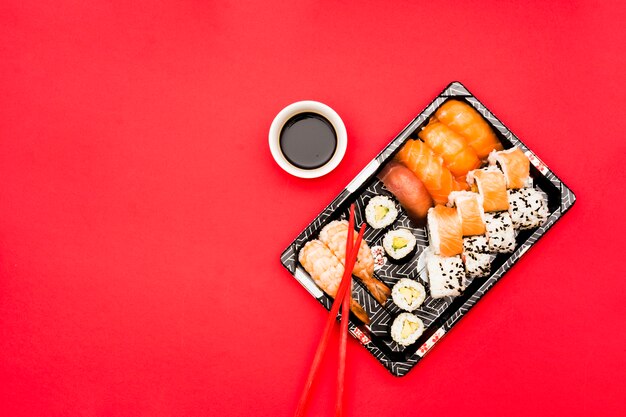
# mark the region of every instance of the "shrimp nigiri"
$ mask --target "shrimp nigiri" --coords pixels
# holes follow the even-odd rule
[[[470,105],[462,101],[450,99],[438,108],[435,114],[436,118],[456,132],[462,135],[467,141],[468,145],[476,151],[477,156],[481,159],[487,158],[490,152],[494,150],[503,150],[502,145],[489,125],[481,115]]]
[[[477,191],[483,199],[483,208],[485,212],[492,212],[509,210],[509,203],[505,178],[501,171],[494,167],[486,168],[470,171],[467,176],[467,180],[473,191]]]
[[[484,214],[479,194],[467,191],[457,191],[451,193],[449,197],[449,207],[456,207],[462,227],[463,236],[471,236],[484,234],[486,230],[484,219]]]
[[[421,180],[436,204],[446,204],[450,192],[462,189],[461,185],[456,181],[449,169],[444,166],[442,158],[434,153],[430,147],[420,140],[408,140],[396,156],[396,160],[402,163],[408,168]]]
[[[529,185],[530,179],[529,168],[530,170],[530,162],[528,158],[521,149],[515,147],[502,151],[494,151],[490,153],[488,160],[490,165],[495,166],[499,166],[504,174],[506,180],[507,188],[512,189],[519,189]]]
[[[331,297],[335,298],[337,292],[344,272],[344,266],[328,247],[318,240],[311,240],[305,244],[299,253],[299,261],[315,282],[323,291]],[[369,317],[363,307],[353,299],[351,299],[351,310],[357,318],[366,324],[369,324]]]
[[[442,157],[446,166],[454,176],[464,178],[469,171],[480,167],[481,162],[476,153],[467,143],[463,136],[457,133],[447,126],[433,119],[418,135],[433,151]]]
[[[438,205],[433,208],[429,209],[427,221],[428,234],[433,254],[445,257],[449,257],[461,254],[463,249],[462,227],[456,209]]]
[[[383,306],[392,292],[385,284],[374,277],[374,259],[370,249],[366,242],[363,240],[359,248],[356,262],[354,266],[353,273],[367,288],[375,299]],[[340,221],[332,221],[321,230],[319,237],[320,241],[326,245],[342,264],[345,264],[345,257],[346,243],[349,225],[347,221],[344,220]]]

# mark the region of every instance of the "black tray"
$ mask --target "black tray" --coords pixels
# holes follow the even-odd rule
[[[415,344],[405,347],[399,345],[390,338],[390,328],[393,318],[401,311],[390,301],[384,306],[379,305],[359,281],[353,279],[353,297],[365,308],[372,321],[367,326],[351,316],[349,330],[393,375],[403,376],[417,364],[421,359],[514,264],[575,202],[575,194],[501,122],[459,82],[452,82],[360,172],[350,183],[296,238],[281,255],[282,264],[325,308],[330,309],[333,299],[322,292],[297,260],[297,253],[307,241],[317,237],[322,227],[334,219],[347,218],[349,204],[356,203],[356,225],[364,221],[364,206],[372,196],[379,194],[392,196],[375,176],[409,138],[416,138],[420,129],[441,104],[450,98],[466,101],[476,109],[490,124],[505,148],[516,146],[520,148],[529,156],[534,184],[547,194],[550,215],[543,227],[517,233],[516,248],[512,254],[498,254],[492,262],[492,274],[488,277],[474,279],[462,294],[455,298],[433,299],[428,297],[415,314],[424,322],[425,332]],[[375,276],[391,288],[400,278],[410,278],[421,281],[417,268],[418,257],[428,244],[425,228],[419,228],[407,218],[403,210],[399,210],[399,215],[393,227],[404,226],[412,229],[417,238],[417,251],[411,260],[401,264],[387,262],[375,272]],[[385,231],[368,228],[364,237],[370,247],[378,246]]]

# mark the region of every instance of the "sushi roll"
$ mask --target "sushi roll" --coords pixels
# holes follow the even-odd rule
[[[395,260],[400,260],[404,258],[414,250],[416,246],[416,239],[409,229],[396,229],[386,233],[383,239],[383,247],[388,255]]]
[[[520,189],[529,185],[530,175],[529,171],[530,167],[530,162],[528,158],[521,149],[514,147],[513,148],[501,151],[495,151],[491,152],[488,158],[489,163],[491,166],[495,166],[501,169],[505,177],[506,183],[508,189]]]
[[[533,188],[523,188],[518,190],[508,190],[509,200],[510,204],[509,213],[511,217],[514,228],[522,230],[535,228],[541,226],[547,219],[549,213],[545,194],[538,190]]]
[[[463,249],[462,228],[460,220],[456,209],[439,205],[429,209],[427,217],[427,228],[431,248],[434,254],[444,256],[453,256],[461,254]]]
[[[511,217],[508,212],[496,212],[494,213],[486,213],[486,222],[488,246],[490,252],[505,253],[512,252],[515,247],[515,233]]]
[[[449,196],[449,202],[448,206],[456,208],[458,213],[462,228],[463,236],[481,235],[485,233],[484,212],[482,206],[482,202],[479,194],[466,191],[454,191]]]
[[[477,191],[482,198],[484,212],[491,212],[508,210],[509,206],[505,177],[503,173],[494,166],[486,168],[470,171],[467,175],[467,181],[473,191]]]
[[[429,253],[427,257],[426,263],[431,297],[436,298],[442,298],[450,296],[454,297],[460,295],[464,288],[465,282],[465,271],[463,263],[460,256],[448,257],[444,257]]]
[[[479,236],[472,236],[463,238],[463,252],[488,253],[489,249],[487,238],[484,234]]]
[[[418,317],[410,313],[402,313],[394,319],[391,328],[391,336],[394,341],[401,345],[406,346],[410,345],[416,342],[419,337],[424,333],[424,324]]]
[[[379,195],[371,198],[366,207],[365,214],[367,222],[372,228],[377,229],[385,228],[393,223],[396,219],[398,215],[397,209],[393,201],[389,197]]]
[[[422,284],[418,283],[418,282],[407,278],[403,278],[396,283],[392,290],[392,299],[397,306],[403,310],[411,312],[421,306],[424,301],[426,296],[426,292]]]
[[[464,252],[463,257],[466,272],[468,277],[472,278],[488,276],[490,273],[491,259],[491,255],[484,253],[468,252]]]

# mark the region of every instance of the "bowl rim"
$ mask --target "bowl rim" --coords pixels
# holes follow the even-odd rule
[[[315,178],[323,176],[329,173],[337,167],[345,155],[347,147],[347,134],[345,126],[341,118],[334,109],[323,103],[312,100],[305,100],[291,103],[285,107],[276,115],[271,124],[268,136],[270,150],[273,158],[280,167],[291,175],[302,178]],[[316,113],[327,119],[332,125],[337,136],[337,145],[334,154],[328,162],[319,168],[311,169],[303,169],[295,166],[290,163],[283,154],[280,148],[280,133],[285,123],[295,115],[307,112]]]

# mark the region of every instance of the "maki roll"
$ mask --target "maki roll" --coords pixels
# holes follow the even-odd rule
[[[463,245],[463,239],[462,226],[456,209],[439,205],[429,209],[427,217],[427,227],[431,250],[436,254],[444,256],[454,256],[462,253]]]
[[[368,203],[365,210],[366,221],[373,229],[380,229],[391,225],[396,219],[398,215],[398,211],[393,201],[389,197],[379,195],[372,198]]]
[[[506,182],[504,174],[494,166],[490,167],[471,171],[467,174],[467,181],[473,191],[477,191],[482,198],[483,208],[485,212],[492,212],[508,210],[509,204],[507,193]]]
[[[455,192],[450,193],[448,207],[456,207],[461,224],[463,236],[481,235],[485,233],[484,213],[480,199],[480,196],[476,193],[465,191],[455,191]]]
[[[547,219],[549,213],[545,194],[534,188],[523,188],[518,190],[508,190],[509,202],[510,203],[509,212],[514,228],[522,230],[535,228],[541,226]]]
[[[527,187],[530,181],[530,175],[529,170],[530,166],[530,162],[528,158],[521,149],[514,147],[513,148],[501,151],[492,151],[488,158],[489,164],[492,166],[496,166],[501,169],[505,177],[506,183],[508,189],[517,189]]]
[[[426,260],[426,264],[430,289],[430,295],[434,298],[443,298],[449,296],[459,296],[464,289],[465,279],[465,271],[463,263],[460,256],[448,257],[444,257],[429,253]]]
[[[404,258],[414,250],[416,246],[416,237],[407,229],[396,229],[386,233],[383,239],[383,247],[388,255],[395,260],[400,260]]]
[[[391,328],[391,333],[392,339],[400,345],[407,346],[416,342],[419,337],[424,333],[424,324],[418,317],[410,313],[400,313],[393,322]]]
[[[467,237],[463,238],[463,252],[488,253],[489,249],[487,238],[484,234],[479,236],[475,236]]]
[[[463,258],[465,265],[465,269],[468,277],[472,278],[488,276],[490,273],[491,259],[491,255],[484,253],[468,252],[463,253]]]
[[[407,278],[403,278],[396,283],[392,290],[392,298],[395,304],[402,309],[411,312],[421,306],[425,299],[426,293],[423,285],[413,280]]]
[[[485,220],[487,232],[486,232],[489,250],[490,252],[505,253],[512,252],[514,249],[516,244],[515,239],[515,233],[511,217],[508,212],[504,212],[485,213]]]

